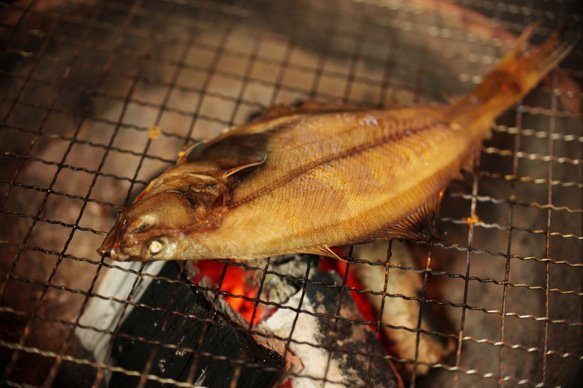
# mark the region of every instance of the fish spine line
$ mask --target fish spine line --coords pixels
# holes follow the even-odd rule
[[[431,117],[428,123],[424,123],[418,127],[413,126],[416,122],[421,121],[418,116],[407,120],[393,120],[389,123],[394,124],[393,128],[386,128],[391,131],[387,134],[375,140],[355,146],[341,152],[308,164],[300,168],[293,170],[278,181],[255,192],[228,206],[232,209],[250,202],[262,196],[283,186],[292,180],[322,165],[354,155],[391,142],[397,142],[406,138],[437,127],[449,128],[443,121],[435,117]]]

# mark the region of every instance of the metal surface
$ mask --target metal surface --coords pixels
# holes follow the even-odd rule
[[[372,106],[408,105],[439,102],[469,91],[529,22],[541,18],[543,25],[533,40],[540,41],[556,28],[581,26],[583,15],[578,1],[514,1],[510,3],[465,0],[457,3],[427,0],[401,1],[161,1],[35,0],[0,2],[0,356],[3,386],[106,385],[113,374],[133,377],[140,386],[156,382],[186,386],[196,383],[193,368],[183,379],[161,378],[153,362],[164,349],[184,350],[196,359],[215,356],[202,348],[204,335],[184,349],[164,336],[172,316],[194,319],[178,308],[180,291],[170,291],[167,305],[149,306],[137,302],[150,282],[186,288],[184,273],[159,277],[157,270],[103,261],[95,252],[119,209],[146,186],[149,180],[174,161],[179,151],[199,140],[217,135],[223,128],[240,124],[269,105],[309,99],[339,101]],[[437,225],[442,238],[431,243],[409,243],[412,265],[388,264],[386,269],[419,273],[423,286],[418,296],[378,285],[386,297],[414,300],[414,309],[435,308],[447,325],[431,335],[455,341],[453,355],[429,365],[426,376],[414,368],[404,383],[411,386],[577,386],[582,379],[583,337],[582,243],[583,239],[582,118],[580,110],[583,49],[581,38],[572,53],[552,75],[520,104],[498,120],[491,139],[486,142],[461,183],[453,183],[447,191]],[[116,365],[113,358],[119,338],[154,346],[142,370]],[[149,337],[125,331],[125,318],[134,308],[163,313],[160,330]],[[190,286],[211,294],[212,305],[204,322],[210,326],[221,295],[233,294],[222,285],[226,270],[236,264],[227,264],[217,286]],[[358,258],[376,261],[396,253],[388,242],[379,250],[371,249]],[[343,271],[337,287],[341,295],[370,294],[370,289],[352,290]],[[218,358],[234,366],[233,384],[237,384],[243,359],[235,354]],[[412,358],[387,355],[398,367],[422,364],[417,350]],[[269,263],[250,266],[260,280],[272,271]],[[417,334],[417,349],[425,331],[419,318],[418,327],[394,329]],[[109,317],[92,316],[97,305],[116,307]],[[309,264],[305,274],[292,275],[304,291],[309,283]],[[332,318],[336,326],[343,322],[340,304]],[[369,322],[380,337],[383,320]],[[256,306],[269,305],[264,299],[246,297]],[[306,314],[299,305],[295,315]],[[253,335],[253,324],[244,329]]]

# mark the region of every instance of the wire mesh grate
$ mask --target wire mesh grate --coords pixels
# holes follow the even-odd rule
[[[175,161],[179,152],[200,140],[213,137],[226,127],[239,125],[270,105],[305,100],[338,101],[372,107],[437,103],[470,91],[529,23],[540,18],[543,24],[533,39],[536,43],[563,25],[577,29],[583,17],[576,1],[369,1],[270,1],[81,0],[0,1],[0,295],[2,384],[9,386],[145,386],[166,384],[173,386],[577,386],[581,383],[583,197],[582,192],[581,41],[556,71],[516,107],[501,117],[462,180],[448,187],[437,222],[440,238],[431,242],[395,241],[347,248],[348,265],[308,255],[285,256],[254,262],[117,263],[102,258],[95,252],[121,208],[147,186],[148,182]]]

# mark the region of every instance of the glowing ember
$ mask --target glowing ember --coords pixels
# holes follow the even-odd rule
[[[355,302],[364,320],[371,323],[369,324],[374,331],[376,319],[371,307],[371,305],[368,299],[363,293],[351,290],[350,295]],[[347,263],[334,259],[326,257],[321,257],[320,271],[336,271],[342,277],[346,276],[347,267]],[[364,290],[363,286],[358,282],[349,270],[346,280],[346,287],[351,289]]]
[[[469,225],[467,226],[480,222],[480,220],[478,216],[474,214],[470,217],[466,218],[462,218],[462,220],[466,222]]]
[[[250,286],[246,281],[250,276],[247,270],[235,265],[230,265],[226,262],[221,262],[213,260],[204,260],[196,263],[196,266],[199,270],[199,275],[192,279],[193,283],[198,283],[202,277],[206,277],[211,280],[211,284],[219,286],[219,291],[225,301],[236,311],[244,317],[246,321],[256,323],[261,316],[261,309],[259,304],[256,309],[256,301],[258,286]]]
[[[208,278],[213,286],[219,287],[219,291],[225,301],[236,311],[244,317],[247,322],[251,322],[252,318],[255,324],[262,316],[263,311],[260,304],[256,304],[258,286],[251,286],[247,280],[251,277],[250,271],[235,265],[230,265],[226,262],[221,262],[213,260],[204,260],[196,263],[196,266],[199,270],[199,275],[192,279],[193,283],[198,283],[204,277]],[[346,278],[346,285],[350,292],[351,297],[354,299],[363,318],[374,328],[376,320],[375,315],[369,302],[364,294],[354,290],[364,290],[362,286],[355,278],[350,271]],[[321,257],[320,262],[320,271],[334,271],[344,277],[347,270],[347,263],[325,257]]]
[[[161,131],[159,127],[155,126],[155,127],[149,129],[149,136],[150,140],[156,140],[159,136],[161,133]]]

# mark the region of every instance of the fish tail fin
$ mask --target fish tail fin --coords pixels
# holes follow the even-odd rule
[[[540,23],[535,22],[529,25],[518,39],[514,48],[509,52],[487,73],[482,82],[469,94],[456,101],[452,106],[451,119],[461,126],[483,120],[487,127],[495,118],[515,104],[536,86],[571,50],[577,41],[576,37],[562,41],[563,31],[558,31],[537,47],[528,48],[528,41]]]

